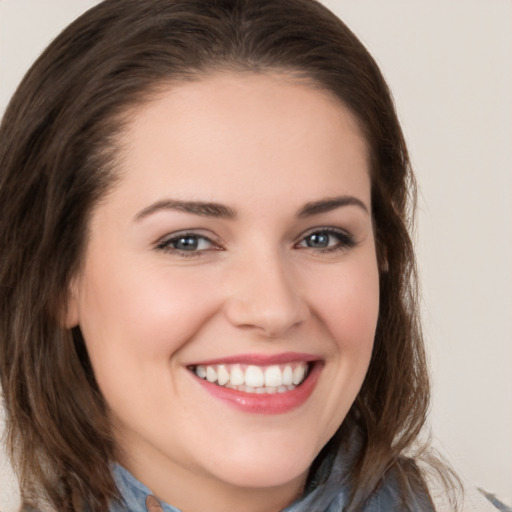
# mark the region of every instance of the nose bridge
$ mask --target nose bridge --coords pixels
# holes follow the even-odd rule
[[[226,313],[231,323],[239,327],[253,328],[264,333],[270,337],[282,336],[286,331],[304,321],[308,314],[308,307],[298,291],[298,284],[294,279],[291,262],[277,249],[259,249],[239,257],[230,272],[228,296],[226,304]]]

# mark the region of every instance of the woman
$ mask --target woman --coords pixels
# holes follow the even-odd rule
[[[372,58],[345,25],[322,6],[309,0],[208,1],[106,0],[77,20],[50,45],[26,76],[3,118],[0,139],[0,239],[2,247],[0,357],[8,440],[19,475],[25,508],[49,505],[57,510],[247,510],[251,511],[434,510],[420,459],[418,440],[428,408],[429,386],[416,302],[414,257],[408,230],[414,203],[414,181],[401,131],[386,84]],[[446,483],[452,478],[439,462],[433,465]]]

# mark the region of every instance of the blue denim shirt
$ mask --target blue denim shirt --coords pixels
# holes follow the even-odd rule
[[[122,498],[123,502],[112,503],[109,512],[182,512],[178,509],[156,499],[148,488],[138,481],[126,469],[116,464],[113,468],[114,477]],[[347,502],[348,490],[342,486],[337,485],[335,489],[331,488],[328,481],[323,485],[319,486],[286,508],[282,512],[342,512]],[[400,504],[400,496],[396,485],[390,480],[388,483],[380,487],[379,491],[373,495],[365,507],[363,512],[376,512],[405,511]],[[412,510],[419,512],[434,512],[427,497],[418,497],[412,497]]]

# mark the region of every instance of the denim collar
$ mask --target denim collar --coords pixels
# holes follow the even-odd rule
[[[325,480],[321,485],[312,484],[312,489],[299,499],[286,508],[281,512],[337,512],[344,510],[349,490],[340,485],[347,471],[346,463],[344,464],[331,458],[326,460],[318,471],[320,479]],[[111,504],[109,512],[181,512],[180,510],[162,501],[158,501],[149,489],[139,481],[127,470],[115,462],[112,466],[112,472],[122,500]],[[326,474],[330,475],[325,479],[321,477]]]
[[[110,507],[109,512],[160,512],[155,506],[155,502],[158,503],[162,512],[181,512],[176,508],[171,506],[163,502],[158,502],[150,490],[123,467],[118,464],[113,464],[112,471],[115,481],[122,499],[121,502],[113,502]]]
[[[317,471],[311,484],[302,497],[281,512],[338,512],[346,510],[350,489],[348,479],[355,455],[359,449],[357,441],[349,445],[349,453],[341,451],[335,456],[326,458]],[[114,478],[120,493],[122,500],[111,504],[109,512],[182,512],[169,504],[157,500],[148,488],[140,482],[124,468],[117,464],[113,464],[112,469]],[[372,494],[364,507],[364,512],[381,512],[413,510],[417,512],[434,512],[427,493],[416,494],[412,492],[406,497],[410,507],[402,506],[402,495],[396,480],[393,476],[389,476],[376,492]]]

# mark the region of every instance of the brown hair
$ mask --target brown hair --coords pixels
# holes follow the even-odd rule
[[[66,330],[59,319],[65,306],[68,286],[83,253],[90,210],[116,182],[116,146],[123,128],[123,116],[132,106],[149,99],[160,84],[199,78],[213,69],[260,72],[271,70],[295,72],[337,96],[355,115],[367,139],[371,155],[372,199],[381,281],[380,311],[371,365],[359,395],[336,436],[314,461],[311,474],[330,450],[335,451],[352,430],[359,430],[363,444],[352,473],[352,508],[358,509],[390,471],[397,475],[403,489],[424,487],[422,474],[404,455],[412,448],[425,422],[429,400],[429,384],[422,338],[417,315],[415,261],[409,233],[415,198],[415,187],[406,147],[388,88],[374,60],[350,30],[322,5],[312,0],[107,0],[88,11],[58,36],[28,72],[9,105],[0,128],[0,372],[7,416],[7,440],[18,471],[24,502],[36,504],[43,495],[57,510],[82,510],[85,504],[94,512],[105,510],[117,493],[110,471],[115,445],[108,422],[104,400],[96,384],[79,329]]]

